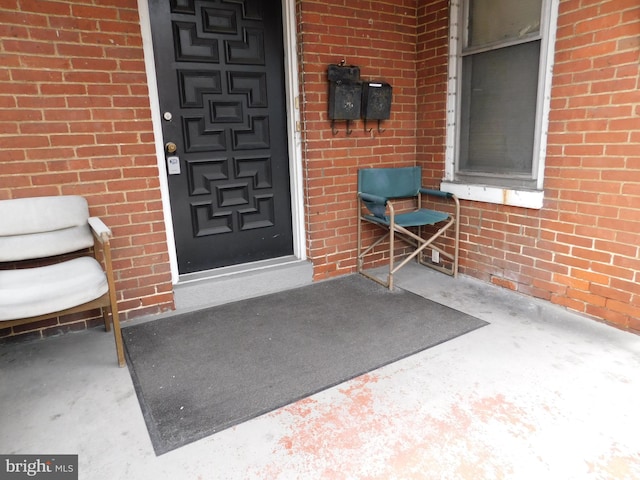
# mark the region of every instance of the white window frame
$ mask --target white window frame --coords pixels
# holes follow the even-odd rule
[[[540,67],[538,85],[538,106],[536,114],[536,132],[534,141],[533,178],[536,182],[535,188],[528,188],[493,185],[489,182],[476,182],[456,180],[459,138],[460,84],[462,35],[464,34],[463,14],[466,0],[450,0],[450,28],[449,49],[446,141],[445,164],[445,174],[441,185],[441,189],[455,194],[462,199],[537,209],[542,209],[544,197],[544,175],[554,52],[558,9],[559,0],[543,0],[541,26]]]

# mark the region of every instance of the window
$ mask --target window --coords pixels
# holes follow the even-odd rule
[[[542,191],[551,77],[551,62],[558,0],[453,0],[451,4],[451,24],[446,172],[442,188],[454,192],[461,198],[537,208],[541,208],[543,195]]]

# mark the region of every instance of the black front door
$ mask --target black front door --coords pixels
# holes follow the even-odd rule
[[[293,254],[291,205],[284,83],[284,64],[281,5],[279,0],[149,0],[152,31],[171,205],[180,274]]]

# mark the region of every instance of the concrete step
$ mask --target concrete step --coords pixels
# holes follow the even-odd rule
[[[181,275],[179,283],[174,286],[174,295],[176,307],[175,313],[181,313],[268,294],[307,285],[312,283],[313,269],[311,263],[291,256],[218,269],[194,274]]]

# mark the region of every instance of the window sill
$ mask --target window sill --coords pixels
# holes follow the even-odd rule
[[[443,181],[439,189],[455,194],[459,199],[476,201],[520,207],[535,209],[543,208],[544,190],[535,190],[504,188],[477,184],[456,183]]]

